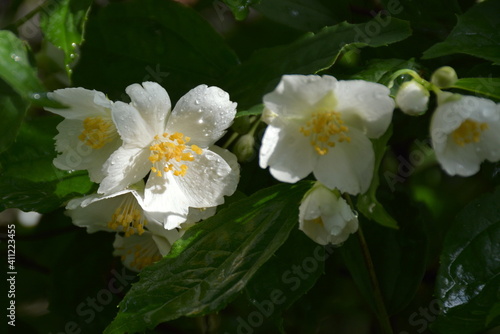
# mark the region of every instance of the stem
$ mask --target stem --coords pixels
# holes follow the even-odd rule
[[[368,270],[375,300],[376,312],[379,323],[384,334],[393,334],[393,330],[389,321],[389,317],[387,312],[378,280],[373,263],[370,252],[363,233],[361,226],[359,226],[357,235],[361,246],[362,251],[365,264]],[[353,202],[349,194],[345,193],[344,197],[352,209],[354,210]]]
[[[42,3],[42,4],[38,6],[28,13],[14,22],[10,24],[5,27],[1,28],[3,30],[13,30],[14,28],[18,28],[23,24],[25,23],[42,10],[46,5],[46,3]]]
[[[385,306],[382,295],[379,283],[376,275],[375,270],[370,253],[369,249],[367,244],[361,227],[359,227],[357,233],[359,242],[360,242],[366,266],[369,272],[371,282],[377,310],[377,315],[383,334],[393,334],[393,332]]]

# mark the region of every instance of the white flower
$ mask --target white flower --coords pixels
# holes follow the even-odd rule
[[[337,188],[343,192],[354,194],[362,193],[366,191],[371,181],[374,167],[374,152],[370,138],[378,138],[386,131],[391,121],[394,102],[389,96],[389,89],[383,85],[359,80],[347,81],[338,81],[332,76],[319,76],[285,75],[274,91],[264,96],[265,109],[263,119],[269,125],[264,135],[260,152],[260,167],[265,168],[269,165],[271,174],[280,181],[293,183],[305,177],[312,172],[318,181],[330,188]]]
[[[433,116],[431,123],[431,133],[432,143],[437,159],[445,171],[451,175],[469,176],[478,172],[482,161],[487,160],[494,162],[500,160],[500,104],[495,104],[492,100],[470,96],[461,96],[457,94],[443,93],[439,99],[440,103]]]
[[[163,228],[163,224],[148,215],[143,209],[143,199],[144,183],[141,181],[136,184],[128,188],[109,195],[105,195],[95,194],[71,200],[66,207],[66,214],[71,217],[74,224],[81,227],[86,227],[88,233],[93,233],[97,231],[112,231],[123,232],[127,237],[135,234],[140,235],[144,233],[146,228],[149,229],[157,227]]]
[[[170,230],[161,229],[154,233],[147,231],[140,235],[134,235],[127,238],[117,234],[113,245],[115,249],[112,255],[120,256],[123,264],[129,269],[137,272],[141,270],[145,267],[157,261],[170,252],[172,244],[181,237],[184,231]]]
[[[127,87],[126,91],[132,101],[129,105],[121,102],[114,103],[112,110],[113,119],[124,144],[113,153],[104,166],[106,176],[101,183],[98,192],[105,194],[113,193],[142,179],[149,174],[146,184],[144,203],[144,209],[153,215],[165,217],[165,228],[173,229],[186,220],[189,207],[198,208],[213,207],[223,203],[223,196],[230,195],[235,191],[239,176],[239,169],[233,154],[212,145],[224,135],[225,131],[232,123],[236,110],[236,103],[231,102],[227,93],[216,87],[199,86],[190,91],[179,100],[174,109],[170,111],[171,103],[167,93],[160,85],[150,82],[145,82],[141,85],[135,84]]]
[[[65,170],[88,170],[90,178],[93,182],[100,182],[104,177],[102,166],[112,153],[122,144],[111,117],[112,101],[108,100],[102,92],[80,88],[67,88],[57,90],[47,95],[51,98],[68,107],[61,109],[45,107],[45,109],[66,118],[57,126],[58,134],[55,138],[56,142],[56,150],[61,153],[55,158],[53,163],[57,168]]]
[[[335,193],[322,185],[317,183],[305,196],[299,208],[299,229],[318,244],[325,245],[329,243],[336,245],[345,241],[353,233],[357,231],[358,227],[358,222],[357,217],[345,200]]]
[[[430,94],[428,90],[424,88],[421,84],[413,80],[403,83],[399,89],[395,98],[396,105],[405,113],[409,115],[420,115],[424,113],[427,109]]]

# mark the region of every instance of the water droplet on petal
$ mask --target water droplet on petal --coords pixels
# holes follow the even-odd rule
[[[195,103],[197,105],[201,104],[200,103],[200,101],[199,100],[195,100],[194,104]]]

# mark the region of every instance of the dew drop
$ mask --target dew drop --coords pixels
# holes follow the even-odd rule
[[[199,119],[198,122],[199,124],[203,124],[204,122],[204,120],[203,119]]]
[[[12,59],[17,62],[20,61],[21,58],[15,54],[13,53],[12,52],[11,57]]]
[[[37,100],[41,98],[40,94],[35,93],[35,94],[32,95],[33,100],[34,99],[38,99]]]
[[[71,45],[74,49],[75,47],[76,49],[77,45],[76,43],[72,43]]]
[[[194,104],[195,103],[197,105],[201,104],[200,103],[200,101],[199,100],[195,100]]]
[[[77,56],[76,55],[72,53],[71,55],[70,53],[70,58],[73,59]]]

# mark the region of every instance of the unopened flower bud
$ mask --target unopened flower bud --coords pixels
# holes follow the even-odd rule
[[[255,144],[255,140],[253,135],[251,134],[246,134],[242,136],[238,139],[238,140],[234,146],[234,150],[233,151],[236,156],[237,156],[238,160],[238,161],[243,162],[247,161],[253,157],[255,153],[255,149],[254,148]]]
[[[455,71],[452,67],[448,66],[445,66],[440,68],[435,71],[434,72],[431,77],[431,83],[440,88],[444,88],[453,86],[456,82],[458,79],[457,75]]]
[[[412,80],[403,83],[399,89],[396,96],[395,100],[398,107],[406,114],[414,116],[423,114],[427,109],[430,93],[429,95],[429,91],[416,81]]]

